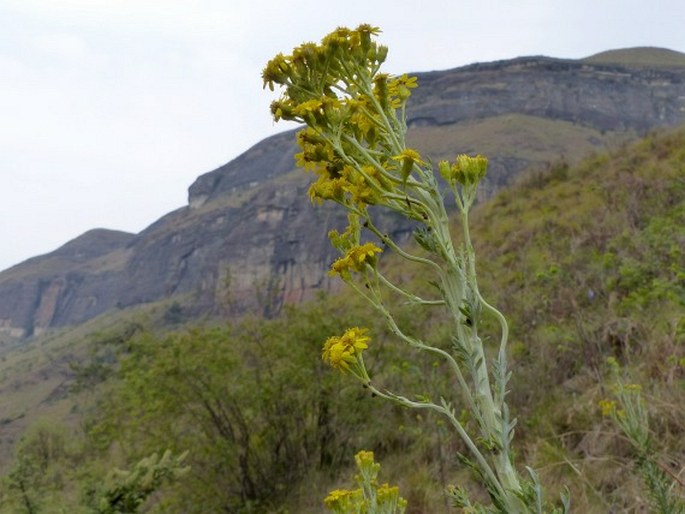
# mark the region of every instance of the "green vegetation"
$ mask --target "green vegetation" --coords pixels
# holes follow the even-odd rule
[[[671,50],[663,48],[651,47],[636,47],[624,49],[606,51],[588,57],[582,60],[590,63],[597,64],[601,64],[650,67],[681,67],[685,66],[685,55],[681,52]]]
[[[125,313],[100,321],[100,335],[87,336],[99,323],[36,341],[27,353],[6,352],[2,399],[16,406],[2,423],[3,436],[26,423],[33,426],[15,439],[14,459],[4,462],[5,475],[0,488],[0,513],[30,512],[21,494],[23,486],[35,512],[86,512],[98,483],[114,486],[111,468],[133,470],[141,460],[168,450],[177,456],[189,451],[182,465],[191,469],[147,498],[142,512],[285,512],[321,512],[322,500],[331,489],[347,487],[354,453],[363,448],[372,450],[383,465],[384,481],[398,485],[410,512],[449,512],[442,486],[472,480],[450,455],[456,448],[433,418],[377,402],[365,389],[326,370],[318,355],[321,341],[353,324],[369,326],[375,334],[369,360],[398,363],[382,372],[383,383],[416,389],[437,374],[433,363],[412,364],[412,351],[401,353],[353,296],[343,294],[291,309],[275,320],[250,319],[228,325],[182,328],[166,335],[154,326],[165,310],[126,321]],[[508,401],[521,421],[514,444],[538,472],[551,497],[569,485],[575,512],[605,513],[612,508],[629,513],[649,508],[650,497],[639,468],[633,464],[638,454],[612,419],[602,415],[600,401],[611,398],[615,379],[606,358],[614,357],[632,383],[640,384],[651,435],[650,452],[659,466],[682,483],[685,458],[685,415],[681,404],[685,385],[685,130],[653,136],[610,155],[597,156],[576,167],[561,165],[533,174],[474,209],[472,234],[483,272],[481,287],[510,316],[512,335],[511,360],[517,369]],[[11,395],[25,394],[52,363],[70,361],[79,361],[59,401],[44,403],[25,413]],[[402,306],[401,327],[439,335],[439,319],[416,316],[413,306]],[[390,258],[381,263],[385,272],[423,283],[420,271]],[[231,404],[251,423],[248,440],[240,439],[240,417],[230,417]],[[268,473],[296,453],[286,479]],[[383,423],[361,422],[373,408]],[[233,426],[235,444],[220,431]],[[677,482],[671,493],[682,498],[684,488]],[[243,473],[259,486],[251,494]],[[213,405],[228,412],[213,419]],[[39,406],[51,421],[39,422]],[[248,450],[240,468],[240,450]]]
[[[450,427],[450,436],[465,447],[454,454],[473,474],[479,487],[469,489],[459,484],[449,489],[454,507],[485,513],[543,513],[543,491],[536,474],[529,468],[526,476],[515,467],[513,442],[516,419],[511,416],[506,400],[511,373],[507,365],[509,325],[504,315],[484,298],[478,284],[476,258],[470,233],[469,214],[477,196],[479,183],[486,175],[488,160],[483,156],[458,155],[453,163],[443,159],[438,165],[439,174],[448,186],[458,213],[462,244],[456,245],[451,235],[446,204],[433,165],[406,144],[406,104],[418,79],[409,76],[391,77],[379,71],[389,50],[373,41],[380,29],[362,24],[357,29],[338,28],[322,39],[321,44],[305,43],[294,49],[292,55],[277,54],[263,70],[264,85],[273,90],[276,83],[283,95],[270,105],[275,120],[294,120],[306,125],[296,136],[302,151],[295,156],[298,165],[318,175],[307,192],[314,203],[335,202],[347,213],[348,225],[342,235],[333,229],[328,236],[341,256],[331,266],[330,275],[337,275],[367,303],[400,344],[419,353],[410,363],[436,359],[441,371],[422,389],[392,388],[371,374],[362,355],[372,342],[369,328],[350,327],[340,336],[331,336],[325,341],[321,358],[333,367],[354,377],[375,396],[416,411],[432,414]],[[410,281],[390,277],[379,267],[379,256],[385,249],[421,269],[435,290],[425,295]],[[434,339],[425,332],[403,329],[389,301],[394,296],[412,305],[424,318],[436,314],[445,333]],[[397,241],[378,227],[378,211],[397,213],[415,225],[413,232],[419,251],[400,248]],[[495,336],[499,341],[492,356],[483,341]],[[369,514],[377,514],[381,508],[367,498]],[[568,502],[564,496],[563,506],[551,512],[569,512]],[[344,511],[350,514],[367,510],[350,505]],[[487,503],[474,496],[480,492],[488,493]],[[494,329],[483,330],[489,320]]]
[[[654,440],[649,428],[650,419],[642,392],[642,387],[638,384],[626,384],[620,372],[620,367],[615,357],[606,359],[614,376],[614,383],[612,387],[612,395],[617,400],[605,399],[600,401],[600,407],[603,414],[612,417],[632,446],[635,453],[634,463],[643,478],[652,508],[658,513],[681,514],[685,513],[685,499],[675,492],[679,486],[683,486],[683,482],[667,467],[662,465],[654,453]]]
[[[380,465],[374,461],[373,452],[361,451],[354,457],[360,474],[355,476],[358,488],[353,490],[343,489],[332,490],[324,500],[326,507],[336,514],[347,514],[351,512],[371,512],[381,514],[404,514],[407,504],[406,500],[399,496],[399,490],[397,486],[391,486],[387,483],[379,484],[378,479]]]
[[[515,363],[528,371],[513,378],[512,390],[531,393],[511,399],[530,429],[543,428],[556,439],[536,442],[533,451],[563,459],[547,476],[576,474],[581,481],[574,486],[574,501],[599,506],[579,510],[601,512],[611,505],[639,506],[648,504],[640,487],[617,477],[621,468],[612,459],[630,460],[634,453],[604,431],[616,429],[596,421],[597,405],[612,381],[605,359],[615,357],[649,397],[651,428],[660,444],[653,454],[682,480],[684,413],[680,405],[684,385],[685,271],[685,160],[685,131],[665,135],[654,135],[611,156],[597,156],[573,170],[562,165],[544,174],[534,174],[484,207],[473,231],[482,237],[480,246],[486,271],[503,281],[497,293],[505,311],[514,314]],[[682,486],[673,492],[682,496]],[[535,397],[544,390],[543,399]]]
[[[131,469],[131,474],[154,455],[170,451],[176,456],[188,452],[181,464],[189,470],[147,500],[155,512],[275,512],[282,505],[297,499],[302,482],[320,484],[322,492],[362,442],[402,453],[415,441],[427,439],[416,429],[396,429],[411,423],[403,411],[387,408],[381,413],[390,424],[379,431],[360,422],[377,402],[362,389],[344,383],[317,358],[322,338],[355,320],[365,320],[364,310],[336,299],[323,298],[301,309],[290,309],[278,320],[247,319],[236,325],[187,329],[162,336],[126,328],[100,337],[90,362],[78,367],[72,391],[98,388],[97,400],[80,418],[83,431],[54,423],[39,426],[23,435],[3,484],[0,512],[90,512],[122,487],[121,473],[111,474],[111,468]],[[419,371],[406,370],[402,373],[422,381]],[[322,497],[316,497],[312,510],[319,508]],[[102,357],[115,354],[114,362]]]
[[[518,160],[531,163],[538,168],[556,160],[562,155],[573,164],[588,154],[613,147],[635,135],[621,134],[601,131],[567,121],[517,114],[507,114],[442,126],[420,126],[410,128],[407,135],[408,142],[420,149],[422,153],[429,155],[434,159],[453,159],[455,151],[467,153],[481,153],[488,156],[495,156],[500,160]]]
[[[353,161],[370,148],[376,156],[393,149],[370,191],[330,156],[307,161],[334,165],[334,177],[321,174],[311,191],[313,197],[336,199],[355,210],[346,234],[332,236],[343,255],[332,269],[361,292],[363,297],[344,294],[286,308],[276,319],[249,317],[184,325],[182,298],[138,312],[115,313],[73,330],[38,338],[21,348],[3,350],[0,371],[3,438],[14,447],[12,459],[3,459],[0,481],[0,513],[226,512],[242,514],[320,512],[324,506],[344,512],[369,505],[391,512],[407,512],[488,512],[479,505],[502,498],[483,487],[468,457],[496,458],[503,445],[490,431],[477,440],[451,438],[453,425],[483,431],[484,410],[425,408],[437,392],[453,389],[444,372],[452,363],[437,346],[427,350],[424,340],[450,344],[452,317],[422,300],[452,284],[449,279],[434,287],[423,263],[445,250],[425,232],[418,232],[417,244],[395,248],[399,254],[420,256],[407,262],[389,254],[377,260],[381,248],[358,239],[368,204],[384,202],[385,171],[399,172],[407,197],[390,196],[392,207],[421,219],[437,212],[418,180],[425,165],[418,152],[385,144],[364,118],[372,110],[367,103],[357,121],[364,144],[337,150]],[[527,176],[470,212],[471,230],[466,232],[464,205],[476,199],[468,171],[482,172],[478,158],[439,166],[463,208],[452,214],[453,239],[468,245],[455,269],[474,266],[471,237],[479,267],[478,288],[470,276],[456,306],[458,339],[482,337],[484,355],[470,363],[467,354],[457,363],[478,379],[484,361],[501,363],[495,382],[498,407],[504,408],[505,358],[517,369],[508,386],[507,404],[520,421],[504,463],[519,466],[511,473],[534,480],[521,481],[524,500],[556,497],[569,487],[575,512],[682,512],[685,494],[685,413],[681,404],[685,385],[685,129],[651,136],[612,154],[598,155],[573,166],[563,162]],[[511,344],[502,352],[502,322],[498,315],[478,317],[480,291],[508,314]],[[406,100],[411,79],[402,77],[391,83],[390,105]],[[319,134],[305,134],[303,160],[327,149]],[[370,275],[401,294],[379,300],[378,283],[354,281],[370,268]],[[320,357],[322,341],[327,363],[358,376],[360,383],[329,369]],[[297,116],[329,115],[323,105],[310,106]],[[398,486],[378,485],[376,458],[383,463],[383,479]],[[356,462],[358,490],[345,489]],[[342,194],[327,182],[347,178]],[[398,336],[411,344],[395,345]],[[379,232],[387,246],[395,244]]]

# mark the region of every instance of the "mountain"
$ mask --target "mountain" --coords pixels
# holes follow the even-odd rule
[[[294,131],[265,139],[228,164],[200,176],[189,188],[188,205],[166,215],[137,235],[99,229],[90,231],[49,254],[38,256],[0,273],[0,343],[37,335],[53,328],[82,323],[105,312],[171,298],[185,315],[232,314],[258,309],[267,317],[277,312],[284,303],[301,301],[337,287],[326,273],[334,254],[327,241],[326,230],[346,223],[338,209],[310,205],[305,194],[310,177],[294,168]],[[451,70],[417,74],[420,86],[409,101],[409,142],[434,160],[453,157],[457,153],[483,153],[490,158],[490,172],[482,196],[489,196],[526,170],[543,167],[562,158],[570,163],[660,127],[671,127],[685,122],[685,54],[661,49],[632,49],[602,53],[576,61],[538,56],[471,65]],[[388,217],[384,229],[409,237],[411,228]]]

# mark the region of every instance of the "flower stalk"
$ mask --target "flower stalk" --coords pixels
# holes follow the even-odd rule
[[[635,383],[626,383],[620,365],[613,356],[606,360],[613,382],[613,399],[605,398],[599,401],[599,405],[602,415],[611,417],[617,426],[633,448],[634,454],[633,461],[643,480],[653,512],[668,514],[685,514],[685,484],[665,465],[659,462],[649,424],[649,414],[641,386]]]
[[[367,24],[354,29],[338,28],[317,44],[308,43],[294,49],[291,55],[278,54],[263,70],[264,87],[279,86],[284,93],[270,106],[275,120],[294,120],[306,126],[296,137],[301,151],[296,156],[297,163],[317,176],[308,193],[313,202],[334,201],[347,211],[349,223],[343,234],[333,231],[328,236],[341,255],[330,270],[357,291],[385,319],[392,334],[407,345],[445,360],[455,382],[455,397],[414,401],[385,389],[371,380],[361,355],[373,342],[364,328],[352,328],[325,341],[322,358],[334,368],[354,376],[379,397],[413,409],[427,409],[447,419],[469,451],[461,458],[472,467],[490,496],[492,504],[478,511],[510,513],[541,512],[542,493],[534,473],[522,478],[514,465],[511,448],[514,424],[506,404],[508,327],[504,315],[483,299],[477,283],[475,255],[468,226],[468,214],[476,199],[478,185],[488,171],[486,157],[458,155],[453,163],[439,162],[438,172],[451,191],[461,218],[463,241],[455,248],[450,231],[450,221],[441,188],[431,163],[415,149],[406,146],[406,104],[417,84],[416,77],[394,77],[379,72],[388,50],[374,41],[380,30]],[[387,295],[395,295],[430,309],[441,309],[449,321],[451,347],[402,332],[386,302]],[[378,268],[382,247],[433,272],[440,297],[427,301],[405,284],[390,280]],[[377,229],[370,206],[387,209],[416,222],[415,239],[426,255],[414,255]],[[480,332],[484,316],[494,317],[500,328],[499,347],[490,363]],[[474,507],[462,488],[452,488],[454,504],[465,509]],[[456,417],[453,405],[465,406],[475,426],[466,426]]]

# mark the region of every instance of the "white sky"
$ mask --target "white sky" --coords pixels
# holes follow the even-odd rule
[[[382,27],[381,42],[391,47],[386,69],[390,73],[447,69],[471,63],[529,55],[578,58],[609,49],[637,46],[657,46],[685,52],[685,2],[681,0],[373,0],[330,2],[306,0],[0,0],[0,269],[54,249],[87,230],[99,227],[138,232],[166,213],[186,204],[187,188],[197,176],[227,162],[268,135],[292,127],[272,124],[267,106],[276,95],[262,89],[260,73],[265,63],[280,50],[286,53],[303,41],[316,41],[338,25],[353,26],[366,22]]]

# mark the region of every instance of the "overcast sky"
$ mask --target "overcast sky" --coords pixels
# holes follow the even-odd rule
[[[186,204],[188,186],[201,174],[226,163],[266,136],[292,127],[272,124],[267,107],[275,94],[262,90],[261,67],[277,52],[288,52],[302,41],[316,41],[338,25],[355,26],[366,21],[384,30],[380,40],[391,48],[385,71],[392,73],[446,69],[472,63],[530,55],[579,58],[610,49],[638,46],[657,46],[685,52],[685,2],[681,0],[390,0],[386,1],[234,0],[0,0],[0,269],[54,249],[89,229],[101,227],[137,233],[164,214]]]

